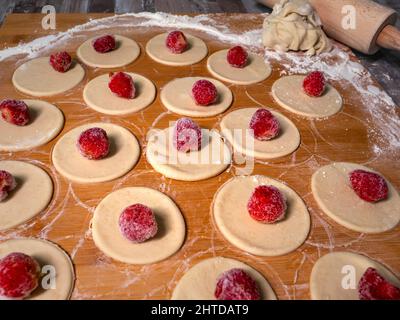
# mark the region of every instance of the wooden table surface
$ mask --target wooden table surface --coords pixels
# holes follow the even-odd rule
[[[83,87],[91,79],[110,70],[86,68],[86,76],[83,82],[67,94],[44,98],[63,110],[66,121],[64,129],[58,137],[46,145],[26,152],[0,153],[0,159],[16,159],[34,162],[46,170],[52,176],[55,186],[55,194],[48,210],[23,226],[0,234],[2,240],[15,237],[30,236],[47,238],[61,245],[72,257],[75,265],[77,277],[73,299],[140,299],[153,298],[168,299],[178,280],[194,264],[208,257],[221,256],[236,258],[249,264],[262,273],[269,281],[280,299],[309,299],[308,282],[311,269],[318,257],[332,251],[346,250],[363,253],[386,264],[399,276],[400,268],[400,227],[379,235],[367,235],[347,230],[326,217],[316,205],[310,190],[310,179],[313,172],[319,167],[335,161],[345,161],[367,164],[389,178],[396,188],[400,190],[400,150],[392,149],[379,155],[375,154],[371,147],[377,142],[369,139],[367,134],[373,130],[381,130],[367,117],[359,94],[341,82],[333,82],[343,96],[345,103],[343,110],[328,120],[316,121],[305,120],[279,107],[273,100],[270,94],[272,84],[279,76],[281,67],[274,63],[272,76],[261,83],[249,86],[229,85],[235,96],[233,105],[227,112],[243,107],[262,105],[276,109],[291,119],[300,130],[302,141],[300,148],[292,155],[265,163],[257,162],[253,174],[263,174],[283,181],[296,190],[308,205],[312,221],[312,230],[305,244],[292,253],[278,257],[259,257],[247,254],[229,244],[215,227],[210,211],[210,207],[214,193],[221,185],[235,174],[235,165],[217,177],[199,182],[182,182],[164,178],[155,172],[147,162],[143,153],[137,166],[125,176],[114,181],[91,185],[70,183],[56,172],[51,162],[51,150],[58,139],[69,130],[83,123],[98,121],[110,121],[128,128],[139,138],[143,150],[146,132],[152,127],[163,128],[179,116],[167,112],[160,102],[159,91],[170,79],[192,75],[209,77],[204,60],[196,65],[184,67],[168,67],[153,62],[145,53],[143,49],[147,40],[164,30],[160,28],[116,28],[108,31],[133,37],[140,45],[143,50],[139,59],[121,70],[140,73],[154,81],[158,90],[157,98],[151,106],[136,114],[120,117],[99,114],[86,106],[82,98]],[[183,247],[172,257],[159,263],[145,266],[128,265],[114,261],[100,252],[93,243],[90,230],[90,223],[94,208],[109,192],[127,186],[145,186],[157,189],[169,195],[180,207],[186,222],[187,234]],[[0,30],[1,46],[11,46],[23,41],[28,41],[48,33],[40,28],[41,15],[30,14],[26,15],[9,15]],[[1,62],[1,98],[26,98],[11,85],[12,72],[23,60],[12,59]],[[256,27],[262,22],[262,16],[253,14],[238,16],[218,15],[218,21],[226,24],[236,31]],[[58,14],[58,30],[63,30],[103,15],[91,14]],[[190,31],[206,41],[210,53],[229,46],[201,32]],[[82,36],[62,44],[59,49],[67,50],[75,56],[75,51],[83,41],[94,33],[83,32]],[[221,116],[197,120],[205,128],[218,127]]]

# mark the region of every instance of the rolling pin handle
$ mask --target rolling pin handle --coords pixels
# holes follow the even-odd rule
[[[400,51],[400,30],[395,27],[391,25],[387,25],[381,32],[378,37],[377,40],[377,45],[378,45],[383,48]]]

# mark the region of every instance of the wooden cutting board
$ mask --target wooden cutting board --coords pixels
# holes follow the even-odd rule
[[[27,152],[0,153],[0,159],[11,159],[29,161],[41,166],[52,176],[55,186],[54,197],[48,210],[23,226],[0,234],[0,240],[17,237],[44,237],[61,245],[73,258],[77,277],[73,299],[169,299],[176,284],[188,268],[207,257],[220,256],[235,258],[247,263],[262,273],[272,285],[280,299],[309,299],[308,281],[311,269],[317,258],[331,251],[348,250],[365,254],[386,264],[399,276],[400,270],[400,228],[377,235],[366,235],[347,230],[326,217],[317,206],[311,193],[310,180],[312,173],[319,167],[334,161],[346,161],[367,164],[389,178],[396,188],[400,190],[400,149],[393,149],[378,156],[372,150],[373,141],[368,138],[368,130],[382,130],[374,127],[374,122],[364,118],[362,97],[350,86],[340,86],[340,82],[331,83],[340,87],[345,103],[343,111],[328,120],[318,121],[309,121],[286,111],[275,103],[270,95],[272,83],[280,77],[281,66],[273,64],[274,72],[270,78],[259,84],[248,86],[230,86],[234,94],[234,103],[227,112],[243,107],[262,105],[276,109],[291,119],[300,130],[302,141],[300,148],[292,155],[265,163],[256,163],[254,173],[265,175],[284,181],[300,194],[309,207],[312,220],[312,230],[306,242],[296,251],[280,257],[260,257],[249,255],[235,248],[226,241],[215,227],[210,212],[210,206],[215,192],[221,185],[235,174],[234,168],[214,178],[199,182],[184,182],[167,179],[155,172],[145,159],[144,153],[135,168],[124,177],[111,182],[88,185],[70,183],[56,172],[51,163],[51,151],[55,143],[64,133],[83,123],[98,121],[110,121],[128,128],[139,138],[142,148],[145,144],[145,135],[150,127],[165,128],[170,121],[178,119],[177,115],[166,112],[159,99],[160,88],[172,79],[189,75],[208,76],[205,60],[195,65],[186,67],[168,67],[153,62],[144,52],[145,43],[153,36],[161,32],[162,28],[115,28],[109,31],[133,37],[140,45],[143,52],[138,60],[122,69],[139,73],[153,80],[158,90],[157,100],[143,112],[121,117],[100,114],[85,106],[82,97],[83,87],[90,79],[113,70],[106,70],[86,68],[86,77],[80,85],[67,94],[43,98],[62,109],[66,120],[64,129],[57,138],[46,145]],[[111,191],[128,186],[146,186],[162,191],[171,197],[181,209],[187,224],[187,235],[183,246],[179,252],[163,262],[145,266],[126,265],[112,260],[100,252],[93,243],[89,229],[93,211],[97,204]],[[21,41],[25,42],[50,33],[41,28],[42,14],[13,14],[8,16],[0,31],[0,47],[13,46]],[[11,77],[16,65],[15,59],[1,62],[0,72],[1,98],[27,98],[14,89],[11,83]],[[236,30],[246,30],[260,26],[263,15],[219,15],[217,20]],[[91,19],[106,16],[97,14],[57,14],[57,31],[62,31]],[[211,53],[229,46],[201,32],[189,31],[205,40]],[[77,47],[94,32],[67,43],[63,48],[74,55]],[[210,128],[217,127],[221,117],[197,120],[203,127]],[[377,103],[376,108],[384,108]]]

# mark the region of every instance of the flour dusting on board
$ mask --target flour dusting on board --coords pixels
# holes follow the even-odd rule
[[[204,32],[220,41],[235,44],[240,44],[258,52],[264,51],[266,61],[273,62],[279,62],[282,74],[303,74],[313,70],[322,70],[329,80],[337,81],[346,86],[353,86],[358,93],[363,103],[363,109],[368,122],[373,122],[376,127],[380,128],[381,132],[369,132],[375,143],[371,147],[374,152],[378,154],[400,147],[400,120],[394,102],[386,92],[375,86],[372,77],[362,65],[352,59],[351,54],[335,45],[333,51],[312,57],[296,53],[283,53],[263,49],[261,42],[262,28],[236,33],[227,26],[208,15],[199,15],[194,17],[180,16],[164,13],[153,13],[143,12],[141,13],[130,13],[92,20],[86,23],[79,25],[57,34],[44,36],[27,43],[22,43],[17,46],[4,49],[0,51],[0,61],[19,55],[24,55],[24,59],[31,59],[51,50],[55,47],[77,37],[82,33],[110,28],[159,27],[179,29],[190,29]]]

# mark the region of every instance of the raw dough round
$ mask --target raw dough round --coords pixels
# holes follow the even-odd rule
[[[243,108],[231,112],[224,117],[220,124],[221,132],[231,144],[235,150],[249,157],[261,159],[271,159],[285,156],[294,152],[300,144],[300,134],[294,123],[284,116],[277,112],[270,110],[273,115],[278,119],[281,127],[281,133],[275,138],[268,141],[260,141],[254,138],[252,134],[248,130],[250,121],[253,115],[259,108]],[[241,130],[238,132],[235,130]]]
[[[99,112],[112,115],[123,115],[139,111],[147,107],[154,101],[156,94],[156,89],[153,83],[148,79],[138,74],[132,73],[128,73],[134,80],[136,92],[136,97],[133,99],[127,99],[119,97],[112,92],[111,91],[108,86],[109,78],[108,74],[101,75],[91,80],[85,87],[83,93],[83,98],[86,104],[93,109]]]
[[[60,109],[47,102],[38,100],[23,100],[28,106],[30,110],[31,121],[25,126],[17,126],[0,119],[0,132],[3,132],[0,136],[0,151],[16,151],[29,150],[47,143],[57,136],[62,129],[64,124],[64,116]]]
[[[121,126],[110,123],[92,123],[80,126],[73,129],[60,138],[54,147],[52,155],[52,160],[55,167],[58,172],[70,180],[80,183],[92,183],[109,181],[121,177],[133,168],[137,162],[140,156],[140,146],[135,136],[129,131]],[[77,140],[82,131],[93,127],[100,127],[106,131],[110,142],[110,153],[106,158],[99,160],[90,160],[81,155],[76,145]]]
[[[53,184],[52,180],[46,171],[30,163],[19,161],[6,161],[0,161],[0,170],[5,170],[11,173],[16,180],[17,186],[14,190],[10,192],[7,198],[0,203],[0,230],[3,230],[15,227],[29,220],[44,210],[51,201],[53,193]]]
[[[108,256],[116,260],[131,264],[151,264],[166,259],[178,251],[182,245],[185,237],[185,223],[182,215],[179,209],[173,201],[166,195],[156,190],[143,187],[129,187],[112,192],[101,201],[95,210],[92,222],[93,239],[97,247]],[[145,205],[152,209],[155,214],[158,225],[158,232],[155,237],[142,243],[134,243],[126,239],[120,231],[118,222],[120,215],[125,208],[136,203],[140,203]]]
[[[240,85],[247,85],[260,82],[268,78],[272,71],[271,67],[265,63],[263,57],[252,53],[248,53],[248,64],[243,68],[232,67],[227,61],[226,55],[227,57],[228,48],[214,53],[208,58],[207,65],[208,70],[212,75],[220,80]]]
[[[40,57],[27,62],[18,67],[15,71],[12,78],[12,82],[16,89],[26,94],[39,97],[44,96],[49,96],[59,94],[68,91],[80,83],[85,76],[85,72],[82,66],[74,60],[71,69],[64,73],[54,70],[49,61],[50,57]]]
[[[310,227],[310,217],[306,205],[297,193],[286,185],[276,180],[263,176],[240,176],[228,180],[217,192],[215,196],[212,208],[216,225],[226,239],[235,246],[242,250],[255,255],[264,256],[274,256],[283,255],[293,251],[304,243],[309,233]],[[253,191],[258,185],[271,185],[276,187],[286,196],[288,208],[285,219],[273,224],[265,224],[258,222],[251,218],[247,210],[247,203],[250,198]]]
[[[185,33],[185,35],[189,44],[189,48],[181,54],[174,54],[167,48],[165,43],[168,33],[165,33],[158,35],[149,40],[146,46],[146,51],[149,56],[154,60],[162,64],[173,66],[185,66],[194,64],[202,60],[208,54],[208,49],[204,41],[196,37],[189,34]]]
[[[400,288],[400,280],[394,274],[381,264],[363,255],[349,252],[331,252],[318,259],[313,267],[310,278],[310,289],[311,299],[316,300],[359,300],[358,289],[358,284],[365,271],[370,267],[375,268],[383,278]],[[349,272],[355,272],[355,287],[348,287],[349,284],[347,280],[353,274]],[[345,286],[342,286],[342,281],[344,282]]]
[[[99,37],[94,37],[86,41],[78,48],[77,53],[78,58],[85,64],[91,67],[106,68],[113,68],[122,67],[131,63],[137,59],[140,54],[140,48],[138,44],[133,40],[129,38],[122,36],[118,35],[114,35],[118,47],[114,50],[106,53],[99,53],[93,48],[92,44],[94,40]]]
[[[232,91],[221,82],[212,78],[202,77],[188,77],[173,80],[164,87],[161,92],[160,98],[165,107],[171,111],[181,115],[192,117],[211,117],[220,114],[229,108],[233,100]],[[196,104],[192,96],[192,87],[195,82],[203,79],[208,80],[216,86],[218,93],[218,99],[215,103],[208,106],[200,106]]]
[[[390,182],[386,179],[389,190],[388,199],[376,203],[372,203],[362,200],[354,191],[351,186],[349,178],[349,173],[354,170],[359,169],[373,172],[377,172],[367,167],[351,163],[333,163],[317,170],[312,177],[311,186],[313,195],[317,203],[325,214],[341,225],[352,230],[364,233],[380,233],[394,228],[400,222],[400,198],[399,194]]]
[[[47,276],[51,275],[50,271],[42,268],[45,266],[50,266],[54,267],[56,276],[55,283],[55,289],[44,289],[39,281],[39,287],[25,300],[64,300],[69,299],[72,293],[75,279],[74,272],[74,268],[71,259],[65,251],[57,245],[47,240],[30,238],[23,238],[19,239],[14,239],[5,241],[0,243],[0,259],[13,252],[20,252],[31,256],[37,260],[43,272],[43,276]]]
[[[257,271],[245,263],[233,259],[221,257],[216,257],[204,260],[200,262],[187,271],[179,281],[173,292],[171,299],[174,300],[216,300],[214,293],[216,286],[218,277],[224,272],[234,268],[239,268],[245,270],[256,282],[261,293],[261,300],[277,300],[276,296],[268,281]]]
[[[294,75],[290,76],[286,76],[279,79],[272,85],[272,94],[277,103],[284,108],[294,113],[311,118],[323,118],[331,116],[337,113],[341,110],[343,103],[340,93],[331,85],[327,84],[324,94],[320,97],[309,97],[303,90],[302,84],[305,76],[299,75]]]
[[[207,179],[216,176],[225,170],[231,164],[231,154],[230,150],[219,133],[214,130],[210,130],[202,129],[202,147],[200,151],[194,151],[186,153],[178,152],[172,144],[173,131],[173,127],[162,130],[156,130],[149,135],[146,151],[147,160],[152,165],[155,170],[168,178],[185,181],[195,181]]]

